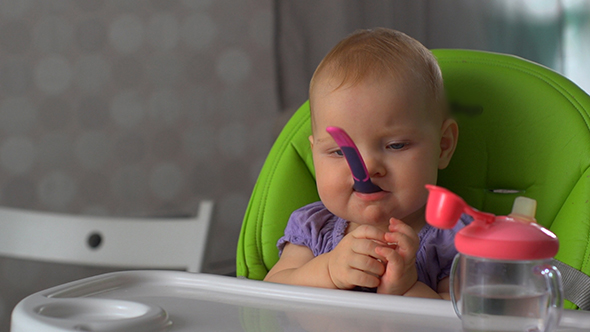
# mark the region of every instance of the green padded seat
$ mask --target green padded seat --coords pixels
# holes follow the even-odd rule
[[[538,200],[537,221],[552,230],[560,238],[560,249],[556,258],[590,276],[590,96],[563,76],[543,66],[514,56],[480,51],[439,49],[433,51],[440,64],[449,101],[459,124],[459,140],[456,152],[448,168],[440,172],[438,184],[451,190],[464,198],[467,203],[480,210],[502,215],[509,214],[514,198],[521,195]],[[282,235],[289,216],[293,210],[318,199],[315,185],[312,158],[308,138],[311,132],[308,103],[304,103],[284,128],[270,152],[257,181],[244,219],[237,249],[237,275],[253,279],[262,279],[278,259],[277,240]],[[576,308],[572,303],[566,301],[566,308]]]

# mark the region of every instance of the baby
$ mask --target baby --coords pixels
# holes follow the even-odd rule
[[[310,84],[310,102],[312,129],[311,144],[318,191],[321,200],[296,210],[290,218],[283,237],[279,241],[280,259],[267,275],[265,281],[339,289],[375,289],[379,293],[448,299],[450,267],[455,253],[454,234],[468,222],[462,219],[453,230],[441,230],[430,227],[425,221],[425,206],[428,194],[425,184],[436,184],[438,171],[448,165],[456,146],[458,135],[458,124],[449,116],[440,69],[432,53],[417,41],[398,31],[381,29],[357,31],[336,45],[325,57],[316,70]],[[365,162],[372,182],[383,190],[371,193],[362,193],[354,190],[351,172],[340,148],[326,130],[330,125],[344,129],[356,144]]]

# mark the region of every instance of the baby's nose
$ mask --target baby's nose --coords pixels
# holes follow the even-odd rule
[[[372,154],[366,154],[364,155],[363,155],[366,165],[368,173],[370,177],[375,177],[384,176],[386,172],[386,169],[384,164],[381,159],[381,158]]]

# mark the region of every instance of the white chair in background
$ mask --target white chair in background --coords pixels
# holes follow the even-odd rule
[[[87,216],[42,212],[0,207],[0,256],[51,262],[95,266],[121,268],[178,269],[192,272],[201,272],[213,207],[213,201],[201,201],[198,213],[195,217],[161,218],[136,218]]]

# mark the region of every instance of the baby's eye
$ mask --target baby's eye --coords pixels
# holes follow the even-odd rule
[[[329,153],[337,156],[343,156],[343,154],[342,150],[339,149],[335,150],[334,150]]]
[[[406,147],[407,145],[407,143],[403,143],[403,142],[401,143],[393,143],[388,145],[387,147],[390,149],[396,150],[400,150]]]

